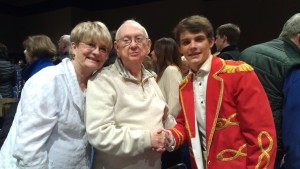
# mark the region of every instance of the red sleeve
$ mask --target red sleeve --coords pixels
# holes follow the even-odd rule
[[[261,84],[254,71],[249,72],[242,72],[248,74],[240,77],[240,83],[235,83],[236,91],[236,96],[238,117],[240,124],[242,134],[246,140],[247,144],[247,168],[264,168],[273,169],[275,160],[277,147],[276,136],[276,132],[273,118],[272,113],[268,99],[264,90]]]
[[[177,124],[172,128],[168,129],[171,131],[174,138],[176,142],[175,149],[179,148],[184,142],[186,142],[187,135],[187,131],[185,127],[185,121],[184,117],[183,110],[180,110],[176,119]]]

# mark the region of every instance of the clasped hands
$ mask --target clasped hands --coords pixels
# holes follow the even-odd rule
[[[152,131],[150,134],[151,138],[152,150],[158,152],[164,152],[167,148],[169,145],[171,141],[171,140],[168,130],[161,128],[155,131]]]

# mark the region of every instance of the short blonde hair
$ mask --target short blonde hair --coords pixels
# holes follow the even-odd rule
[[[111,51],[113,44],[111,35],[108,29],[105,24],[99,21],[85,21],[87,22],[82,22],[76,25],[71,32],[70,36],[70,40],[72,43],[79,44],[79,42],[86,41],[95,41],[97,42],[101,40],[104,44],[107,50],[107,51]],[[72,52],[71,50],[71,54],[73,55]]]

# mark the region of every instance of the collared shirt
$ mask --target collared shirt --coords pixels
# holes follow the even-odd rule
[[[124,67],[120,58],[117,58],[116,61],[116,66],[120,74],[125,78],[130,79],[134,81],[137,81],[137,79]],[[142,82],[143,82],[147,79],[155,76],[152,75],[154,74],[152,74],[148,71],[145,69],[143,65],[141,65],[142,67],[141,72],[142,70]]]
[[[204,148],[206,147],[206,93],[208,76],[211,69],[212,56],[211,54],[208,58],[196,73],[192,73],[193,79],[194,100],[195,110],[197,122],[199,127],[198,127],[202,143],[201,143]]]

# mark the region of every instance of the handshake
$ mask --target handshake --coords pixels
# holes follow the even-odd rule
[[[161,128],[156,131],[152,131],[150,134],[152,149],[154,151],[159,152],[163,152],[170,146],[171,140],[171,134],[168,130]]]

